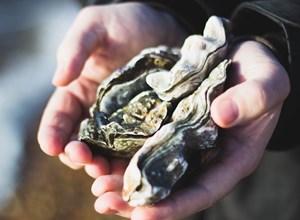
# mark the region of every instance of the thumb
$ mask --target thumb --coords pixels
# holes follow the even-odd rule
[[[287,72],[277,60],[271,51],[262,44],[250,41],[239,44],[233,49],[232,54],[233,66],[231,74],[231,82],[237,83],[215,99],[211,106],[211,114],[213,119],[220,127],[227,128],[246,123],[264,114],[276,106],[281,106],[288,94],[290,89],[289,81]]]
[[[227,128],[247,123],[253,120],[267,112],[272,108],[277,105],[281,105],[286,96],[282,91],[276,90],[270,85],[272,80],[266,80],[265,81],[261,80],[249,80],[230,88],[214,100],[211,106],[211,114],[213,119],[220,127]]]
[[[56,86],[63,86],[67,85],[72,81],[76,79],[80,74],[84,66],[87,59],[97,47],[103,45],[105,34],[105,29],[97,26],[91,22],[91,17],[86,14],[84,9],[78,16],[74,23],[69,30],[65,36],[58,49],[57,54],[57,68],[54,76],[51,82]]]
[[[231,127],[242,122],[248,121],[255,117],[266,108],[267,104],[265,99],[259,86],[249,82],[245,82],[229,89],[224,93],[217,97],[213,102],[211,108],[211,112],[213,120],[220,126],[225,128],[227,127]]]

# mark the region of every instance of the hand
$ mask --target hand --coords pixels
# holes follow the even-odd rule
[[[184,217],[203,210],[209,207],[230,192],[239,181],[253,172],[262,158],[265,148],[275,128],[281,109],[283,103],[289,92],[289,82],[287,74],[285,70],[279,63],[269,49],[259,43],[250,41],[236,45],[233,49],[231,55],[234,64],[229,72],[228,84],[228,89],[221,95],[214,100],[211,107],[211,111],[213,119],[220,127],[224,128],[221,135],[222,139],[220,144],[223,149],[219,159],[213,164],[203,173],[199,174],[188,186],[177,191],[165,200],[151,207],[140,207],[134,208],[127,205],[121,198],[122,176],[127,164],[119,164],[119,170],[115,168],[98,177],[95,181],[92,187],[93,194],[98,197],[95,206],[96,210],[100,213],[110,214],[113,213],[133,219],[180,219]]]
[[[47,154],[52,155],[59,156],[62,162],[75,169],[80,168],[87,164],[91,165],[94,163],[99,164],[102,160],[98,158],[93,158],[91,153],[87,146],[80,142],[72,141],[72,136],[77,133],[80,122],[88,113],[88,109],[95,101],[95,96],[97,87],[101,81],[105,78],[114,70],[122,66],[127,62],[142,49],[160,44],[173,46],[182,44],[186,36],[185,32],[175,21],[171,16],[163,12],[139,3],[125,3],[102,6],[87,7],[80,12],[71,28],[67,33],[58,50],[57,59],[58,67],[55,75],[53,79],[53,84],[59,87],[54,93],[48,103],[43,115],[38,133],[38,140],[42,150]]]

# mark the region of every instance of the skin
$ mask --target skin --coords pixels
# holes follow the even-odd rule
[[[74,138],[80,122],[88,113],[88,109],[95,100],[96,89],[100,82],[114,70],[122,66],[142,49],[146,47],[162,44],[171,45],[181,45],[187,36],[184,30],[169,15],[138,3],[126,3],[116,5],[88,7],[82,10],[67,33],[58,50],[57,60],[58,66],[52,83],[58,87],[49,101],[42,118],[38,134],[38,140],[43,151],[47,154],[53,156],[58,156],[63,163],[74,169],[84,168],[88,174],[95,179],[91,192],[96,196],[95,209],[101,214],[115,214],[134,219],[180,219],[207,208],[228,194],[241,179],[251,174],[255,169],[263,156],[267,144],[276,126],[283,102],[289,93],[289,81],[286,71],[277,60],[270,50],[263,45],[254,41],[242,42],[233,47],[230,54],[233,63],[230,69],[227,88],[225,92],[214,100],[211,107],[212,118],[223,129],[220,144],[223,150],[218,160],[205,171],[194,178],[189,185],[175,192],[167,199],[151,207],[131,207],[122,200],[121,193],[123,177],[128,161],[120,159],[110,159],[100,156],[93,156],[87,146]]]

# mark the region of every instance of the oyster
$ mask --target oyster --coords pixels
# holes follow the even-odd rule
[[[209,162],[214,153],[211,149],[216,150],[216,141],[218,132],[218,128],[212,120],[210,116],[210,105],[212,101],[222,90],[224,82],[226,78],[226,68],[231,61],[225,60],[210,73],[208,78],[204,80],[199,88],[191,95],[184,99],[179,103],[172,116],[171,122],[162,126],[153,136],[148,139],[143,146],[132,158],[125,172],[124,177],[123,196],[124,200],[129,202],[130,205],[135,206],[145,205],[155,203],[169,195],[173,187],[182,177],[186,172],[196,156],[199,167]]]
[[[191,36],[186,39],[181,49],[165,47],[149,48],[144,50],[124,67],[113,73],[110,78],[100,85],[97,92],[97,101],[91,109],[91,118],[84,120],[81,125],[78,139],[87,143],[92,149],[112,155],[132,158],[127,168],[124,176],[123,197],[131,206],[145,205],[155,203],[167,197],[175,186],[192,166],[192,162],[196,159],[198,168],[209,162],[219,149],[216,145],[218,134],[218,128],[210,117],[210,107],[212,100],[222,92],[226,76],[226,69],[230,62],[226,57],[227,49],[230,41],[229,24],[227,20],[221,17],[211,16],[207,22],[202,36],[198,35]]]
[[[124,157],[132,157],[137,150],[144,144],[145,140],[155,133],[169,114],[171,107],[171,103],[159,99],[157,95],[146,82],[147,75],[164,70],[170,70],[180,58],[180,50],[177,48],[171,48],[160,46],[156,48],[149,48],[145,49],[137,56],[132,59],[125,67],[120,69],[115,72],[104,82],[99,87],[97,93],[97,100],[90,110],[91,118],[82,121],[79,133],[79,140],[86,142],[92,149],[95,152],[105,153],[110,155]]]

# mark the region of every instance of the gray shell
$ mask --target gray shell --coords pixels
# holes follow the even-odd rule
[[[132,158],[124,176],[123,199],[133,206],[148,205],[159,201],[169,195],[173,187],[186,172],[194,156],[197,155],[199,163],[199,169],[203,164],[207,163],[207,158],[211,155],[205,155],[211,153],[210,149],[216,147],[216,141],[218,133],[218,128],[212,120],[209,111],[212,100],[222,91],[226,76],[226,68],[230,61],[225,60],[218,65],[202,83],[200,87],[191,95],[185,98],[179,103],[172,116],[171,122],[162,126],[152,137],[148,138],[143,146]]]
[[[196,156],[199,167],[209,162],[215,153],[219,149],[216,145],[218,134],[218,128],[210,116],[210,108],[212,100],[222,92],[225,80],[227,66],[231,63],[226,58],[230,37],[227,20],[213,15],[207,22],[202,36],[196,35],[188,37],[181,49],[164,47],[150,48],[144,50],[123,68],[113,73],[111,77],[99,86],[96,103],[91,109],[91,117],[82,122],[79,134],[79,139],[87,143],[93,150],[115,156],[129,157],[131,160],[124,175],[123,199],[133,206],[146,205],[156,203],[168,196],[177,184],[192,166],[192,162]]]
[[[130,158],[144,144],[145,140],[155,133],[169,114],[171,107],[171,103],[159,99],[157,95],[146,82],[146,77],[150,74],[163,70],[167,71],[171,69],[180,58],[180,52],[178,48],[169,48],[162,46],[155,48],[148,48],[143,50],[139,55],[135,57],[124,67],[115,72],[104,82],[99,86],[97,94],[97,100],[91,109],[91,118],[84,120],[81,124],[79,135],[79,140],[86,142],[95,152],[105,153],[110,155]]]

